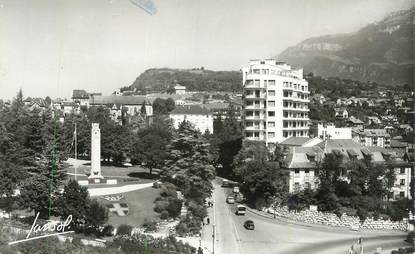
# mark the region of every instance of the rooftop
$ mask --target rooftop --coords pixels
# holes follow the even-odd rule
[[[170,112],[170,115],[211,115],[212,113],[207,109],[201,107],[197,105],[187,105],[183,106],[176,106],[176,108]]]
[[[90,105],[111,105],[115,104],[122,105],[142,105],[143,103],[147,104],[151,104],[150,103],[145,96],[118,96],[113,95],[109,96],[92,96],[89,100]]]
[[[301,146],[310,140],[312,139],[308,137],[289,137],[289,138],[280,143],[280,145],[293,146]]]

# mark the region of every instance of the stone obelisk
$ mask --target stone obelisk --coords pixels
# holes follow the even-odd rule
[[[90,179],[94,180],[94,182],[99,183],[104,178],[101,174],[101,137],[100,132],[99,123],[92,123],[91,140],[91,170],[89,178]]]

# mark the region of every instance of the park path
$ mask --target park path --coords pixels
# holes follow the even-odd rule
[[[111,187],[93,188],[88,188],[88,189],[90,196],[97,196],[108,195],[119,194],[127,192],[129,192],[146,188],[152,187],[154,183],[148,183],[144,184],[133,184],[115,187]]]

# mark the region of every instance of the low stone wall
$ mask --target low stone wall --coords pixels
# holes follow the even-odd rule
[[[323,212],[318,211],[304,210],[299,212],[295,211],[291,211],[286,207],[279,207],[275,209],[276,216],[286,218],[292,220],[306,223],[319,224],[337,227],[345,227],[353,229],[359,229],[394,230],[407,231],[408,225],[407,221],[403,221],[395,222],[388,220],[375,220],[372,218],[367,218],[365,221],[361,222],[359,218],[354,216],[349,216],[346,214],[344,214],[340,217],[333,213]],[[264,210],[270,214],[274,214],[274,210],[272,208],[268,208]]]

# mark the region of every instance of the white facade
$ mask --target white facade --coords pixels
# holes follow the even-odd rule
[[[394,185],[391,189],[391,198],[395,200],[398,199],[403,198],[407,198],[411,199],[412,197],[411,192],[410,194],[411,173],[411,167],[409,166],[401,166],[399,167],[395,167],[394,170],[396,175],[396,179]]]
[[[185,86],[177,85],[174,87],[175,93],[176,94],[185,94],[186,92],[186,88]]]
[[[289,193],[294,193],[302,190],[309,189],[316,189],[318,186],[318,179],[316,175],[315,177],[315,173],[314,169],[293,169],[295,170],[290,170],[289,185]]]
[[[209,133],[213,133],[213,114],[208,110],[201,107],[197,105],[187,105],[185,106],[177,106],[174,110],[170,112],[169,116],[172,120],[175,128],[178,128],[180,124],[184,121],[188,121],[194,125],[196,129],[203,133],[209,130]]]
[[[318,137],[324,140],[329,139],[352,139],[352,129],[350,128],[337,128],[333,125],[328,125],[326,126],[322,124],[318,124],[317,129]]]
[[[309,121],[308,112],[309,94],[308,83],[303,77],[303,73],[302,69],[296,70],[292,69],[289,65],[271,60],[253,60],[249,62],[249,67],[243,68],[243,114],[242,114],[244,133],[245,138],[252,140],[265,141],[267,146],[271,147],[287,138],[292,136],[303,137],[308,137],[309,133]]]
[[[202,133],[203,133],[207,130],[211,133],[213,133],[213,119],[212,115],[208,115],[190,114],[187,115],[183,114],[170,114],[170,117],[172,120],[175,128],[178,128],[180,123],[181,123],[186,120],[187,121],[195,125],[196,129],[197,129]]]

